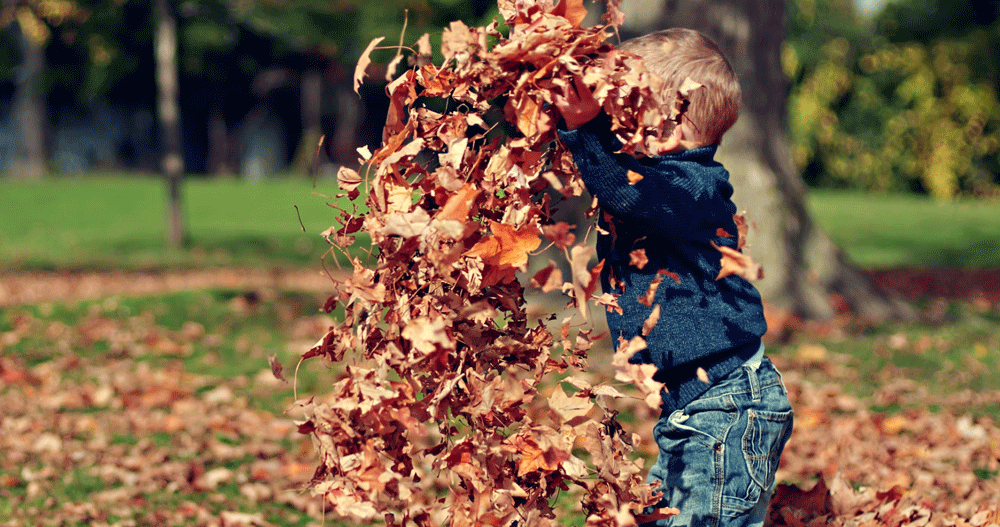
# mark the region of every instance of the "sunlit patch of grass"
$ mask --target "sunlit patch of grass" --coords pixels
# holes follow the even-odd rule
[[[1000,336],[995,329],[1000,318],[1000,312],[979,310],[964,303],[939,303],[917,306],[923,310],[925,321],[907,324],[885,323],[854,332],[835,332],[827,337],[804,333],[791,342],[771,346],[768,352],[790,363],[790,367],[800,369],[810,378],[823,383],[834,381],[842,383],[846,392],[868,398],[887,385],[905,378],[911,381],[916,388],[927,395],[921,403],[958,404],[963,410],[1000,417],[994,404],[964,404],[959,396],[971,393],[1000,393],[1000,378],[995,374],[1000,366]],[[902,407],[878,406],[877,411],[899,411]]]

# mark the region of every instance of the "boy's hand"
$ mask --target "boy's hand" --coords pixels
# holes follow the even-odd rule
[[[554,94],[554,105],[562,116],[568,130],[573,130],[588,123],[600,113],[602,107],[580,76],[576,74],[571,85],[567,86],[564,94]]]

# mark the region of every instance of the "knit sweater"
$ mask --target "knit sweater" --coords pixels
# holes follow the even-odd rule
[[[733,216],[736,211],[728,171],[714,159],[716,145],[650,158],[638,158],[618,152],[623,144],[612,134],[606,116],[573,131],[560,131],[560,138],[569,149],[587,187],[605,214],[599,221],[603,231],[597,241],[597,256],[605,262],[601,276],[603,291],[617,294],[622,313],[607,312],[607,321],[615,348],[642,333],[643,324],[657,305],[660,309],[659,320],[644,338],[647,346],[629,359],[634,363],[648,363],[658,367],[654,379],[665,384],[662,409],[665,414],[685,406],[758,352],[766,326],[760,294],[746,279],[733,275],[716,280],[721,268],[721,254],[712,244],[737,248],[738,233]],[[630,263],[630,253],[643,248],[648,262],[641,268]],[[651,303],[643,299],[659,276],[659,282]],[[703,369],[709,382],[699,379],[698,369]],[[630,183],[629,170],[642,178]]]

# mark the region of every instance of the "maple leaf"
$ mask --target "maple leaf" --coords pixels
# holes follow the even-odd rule
[[[595,251],[592,247],[575,246],[571,250],[571,265],[573,290],[576,306],[586,321],[589,315],[588,301],[595,291],[600,282],[599,277],[604,264],[603,259],[592,269],[588,269],[588,264]]]
[[[432,320],[424,317],[414,319],[403,328],[401,335],[412,342],[414,349],[425,354],[433,353],[438,346],[446,348],[453,346],[453,343],[449,337],[446,328],[446,324],[445,320],[440,318]]]
[[[648,262],[645,249],[641,247],[640,249],[636,249],[630,252],[630,264],[640,270],[642,270]]]
[[[606,3],[606,8],[605,12],[602,16],[602,18],[608,25],[614,27],[617,31],[617,28],[624,24],[625,16],[619,8],[619,6],[622,0],[608,0]]]
[[[371,64],[371,60],[370,55],[378,44],[386,38],[384,37],[377,37],[372,40],[361,54],[355,69],[353,77],[354,89],[355,93],[359,94],[359,89],[365,75],[367,67]]]
[[[657,323],[659,319],[661,309],[659,304],[655,304],[650,314],[644,322],[643,322],[641,334],[642,336],[646,336],[650,333]]]
[[[558,445],[559,435],[550,429],[539,427],[533,427],[527,431],[514,435],[511,441],[518,451],[520,455],[517,474],[521,476],[533,472],[551,473],[559,469],[562,463],[570,459],[570,452]]]
[[[529,253],[539,247],[541,243],[539,228],[529,225],[521,229],[502,223],[490,220],[489,224],[492,234],[485,237],[475,244],[472,248],[465,252],[466,256],[474,257],[479,256],[485,264],[500,267],[523,268],[527,263]]]
[[[593,404],[588,397],[581,397],[577,396],[571,397],[567,396],[560,386],[557,386],[548,400],[550,408],[560,417],[560,422],[573,426],[580,424],[587,421],[586,416],[593,408]]]

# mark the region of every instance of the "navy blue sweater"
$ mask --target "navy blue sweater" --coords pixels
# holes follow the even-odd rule
[[[733,216],[736,211],[728,172],[714,158],[716,145],[653,158],[638,158],[617,152],[623,144],[611,133],[607,118],[599,118],[574,131],[560,131],[560,136],[571,152],[585,184],[605,213],[600,226],[610,234],[600,234],[597,243],[598,257],[606,261],[601,275],[604,291],[617,294],[622,313],[607,312],[608,325],[617,349],[619,337],[626,341],[640,334],[655,305],[661,306],[658,322],[645,337],[647,348],[635,354],[630,362],[654,364],[658,369],[655,379],[666,384],[662,409],[666,414],[689,403],[756,353],[766,329],[761,298],[756,288],[743,278],[732,275],[716,281],[721,265],[721,254],[711,243],[735,248],[739,238]],[[662,275],[652,303],[648,306],[641,301],[662,269],[674,275]],[[641,270],[630,264],[630,252],[644,248],[648,262]],[[643,179],[630,185],[628,171],[638,173]],[[698,379],[698,368],[705,369],[710,383]]]

